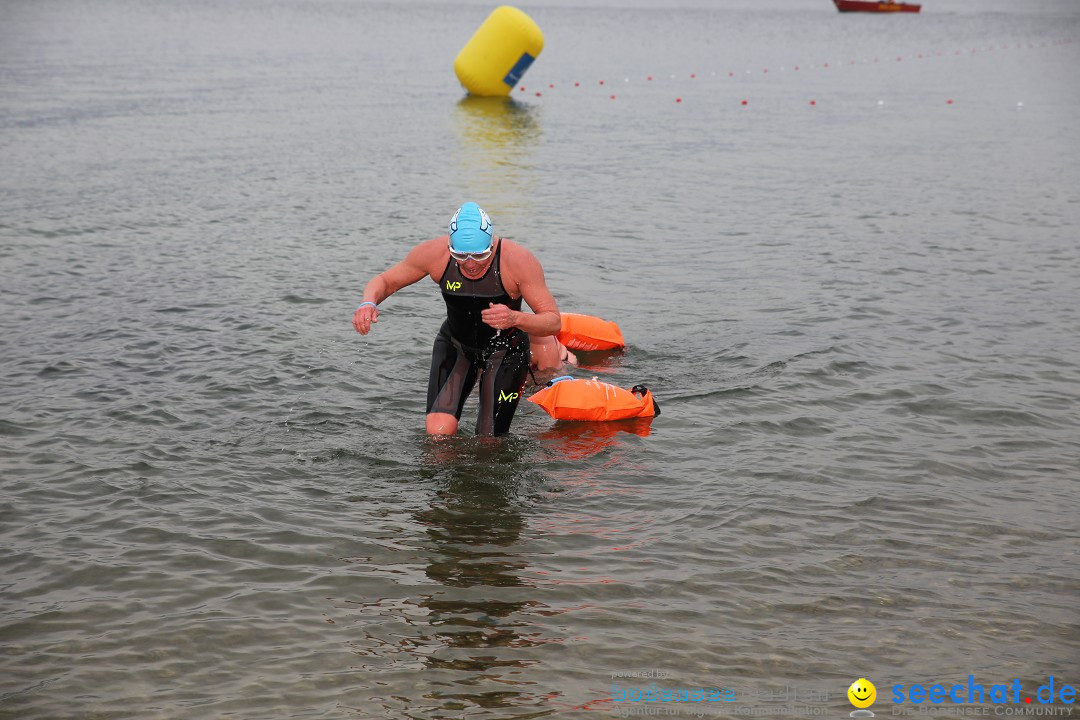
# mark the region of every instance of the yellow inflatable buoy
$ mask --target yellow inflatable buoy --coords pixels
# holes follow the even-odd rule
[[[544,40],[541,30],[533,20],[521,10],[508,6],[500,6],[491,13],[460,52],[454,62],[454,70],[460,82],[470,94],[481,96],[507,96],[543,49]]]

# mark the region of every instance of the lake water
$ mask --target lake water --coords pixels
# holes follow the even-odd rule
[[[847,686],[860,677],[878,685],[877,716],[898,713],[893,686],[1019,683],[1019,711],[1053,676],[1057,691],[1080,680],[1078,477],[1080,473],[1080,158],[1075,122],[1080,113],[1080,5],[1071,1],[927,0],[919,16],[839,15],[828,0],[551,2],[522,6],[546,33],[546,47],[508,103],[464,99],[451,62],[493,5],[333,0],[8,0],[0,9],[0,347],[0,469],[0,718],[597,718],[677,711],[684,717],[847,716]],[[585,356],[576,376],[651,387],[664,413],[650,422],[565,425],[524,402],[508,438],[429,440],[422,431],[429,354],[443,302],[426,280],[386,300],[375,333],[361,338],[349,325],[364,284],[421,240],[440,234],[455,208],[469,198],[486,207],[498,232],[527,245],[541,261],[561,309],[617,321],[629,345],[623,353]],[[732,702],[630,702],[617,693],[658,688],[717,688]],[[926,717],[958,710],[947,701]]]

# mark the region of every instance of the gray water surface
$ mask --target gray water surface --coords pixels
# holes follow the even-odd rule
[[[546,33],[547,46],[508,103],[463,98],[451,60],[490,10],[489,5],[323,1],[10,0],[0,10],[0,437],[0,718],[596,718],[673,705],[616,702],[613,685],[733,688],[740,702],[682,704],[681,714],[745,718],[753,708],[843,718],[852,681],[874,681],[877,716],[891,714],[893,685],[1020,682],[1027,697],[1050,679],[1076,686],[1080,643],[1078,561],[1080,206],[1077,136],[1080,11],[1074,2],[927,2],[917,17],[839,15],[826,0],[522,5]],[[444,310],[428,280],[387,299],[374,334],[361,338],[349,324],[365,283],[421,240],[440,234],[456,206],[476,199],[503,233],[535,252],[561,308],[617,321],[629,345],[623,353],[586,355],[574,375],[652,388],[664,413],[650,423],[559,424],[525,401],[508,438],[425,438],[423,416],[430,347]]]

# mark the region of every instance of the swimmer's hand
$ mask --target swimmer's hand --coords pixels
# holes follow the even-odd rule
[[[499,331],[505,330],[515,326],[518,312],[511,309],[507,306],[503,304],[488,303],[490,307],[481,311],[481,318],[484,323]]]
[[[378,322],[378,310],[376,306],[364,303],[355,311],[352,322],[354,327],[361,335],[365,335],[369,333],[371,329],[371,325]]]

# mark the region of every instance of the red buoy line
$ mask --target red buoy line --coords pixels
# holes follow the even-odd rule
[[[621,84],[626,88],[638,82],[649,84],[673,81],[681,87],[700,78],[734,78],[747,76],[768,76],[770,71],[789,72],[824,71],[836,68],[887,63],[974,55],[979,53],[1050,48],[1074,44],[1073,38],[1036,43],[1020,41],[1006,42],[971,48],[917,52],[887,57],[883,62],[881,55],[859,61],[852,59],[838,62],[802,63],[776,68],[763,67],[759,70],[750,69],[740,72],[734,70],[714,71],[707,74],[692,72],[677,74],[646,74],[643,79],[633,79],[629,76],[624,77]],[[517,88],[517,95],[529,93],[542,98],[546,92],[554,92],[569,87],[577,91],[592,89],[606,95],[609,100],[616,100],[619,95],[610,91],[616,83],[609,84],[606,79],[583,81],[579,79],[572,82],[550,82],[534,86],[523,84]],[[676,95],[674,103],[681,104],[685,95]],[[746,107],[750,102],[744,98],[739,103]],[[815,107],[818,101],[811,99],[808,106]],[[954,104],[954,100],[950,98],[945,101],[948,105]]]

